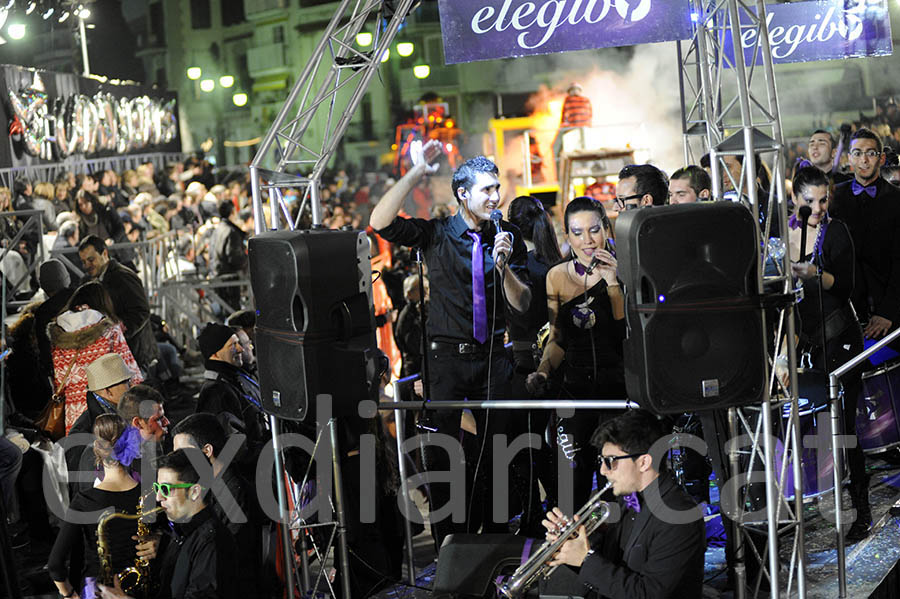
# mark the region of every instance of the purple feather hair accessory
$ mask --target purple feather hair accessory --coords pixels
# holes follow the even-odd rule
[[[140,457],[141,436],[139,430],[129,424],[114,444],[111,457],[124,466],[129,467],[136,458]]]

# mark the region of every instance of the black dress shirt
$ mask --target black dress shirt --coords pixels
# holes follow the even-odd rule
[[[234,539],[225,527],[213,514],[211,509],[206,507],[185,523],[172,525],[172,535],[162,555],[161,576],[162,585],[157,599],[234,599],[238,598],[237,573],[237,552]]]
[[[430,220],[398,217],[378,234],[388,241],[422,249],[428,268],[430,295],[427,329],[429,339],[457,343],[473,343],[472,239],[468,234],[469,230],[461,214],[449,217]],[[485,296],[489,331],[496,335],[504,333],[505,311],[500,277],[495,275],[495,264],[491,254],[494,245],[495,229],[491,221],[486,221],[479,230],[484,251]],[[506,221],[501,221],[502,230],[513,233],[513,245],[508,264],[520,281],[528,285],[526,266],[527,249],[517,228]],[[495,307],[495,300],[501,303],[501,307]]]
[[[861,319],[874,315],[881,316],[896,325],[900,319],[900,233],[900,190],[880,177],[872,184],[877,187],[876,197],[872,199],[865,191],[859,195],[853,195],[852,180],[836,186],[834,200],[829,209],[830,214],[846,223],[850,231],[855,249],[858,268],[853,295],[853,303]]]
[[[671,474],[663,473],[640,495],[641,511],[636,513],[626,508],[621,500],[622,518],[602,532],[598,542],[592,542],[595,553],[586,557],[579,572],[580,581],[596,590],[600,596],[612,599],[656,599],[698,597],[702,595],[706,538],[705,525],[702,514],[696,504],[675,481]],[[674,511],[688,522],[674,524],[665,522],[664,508]]]

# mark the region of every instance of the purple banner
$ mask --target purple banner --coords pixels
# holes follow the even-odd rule
[[[786,4],[770,4],[766,6],[769,37],[774,63],[787,63],[843,59],[847,58],[892,55],[892,45],[890,17],[886,0],[813,0]],[[748,22],[742,22],[742,41],[746,64],[752,63],[758,33],[743,10],[742,19],[746,17]],[[726,56],[732,61],[734,55],[732,41],[729,34],[725,39],[724,48]],[[758,51],[756,57],[757,64],[761,63],[761,55]]]
[[[446,64],[599,48],[689,39],[693,36],[689,0],[439,0],[439,6]]]

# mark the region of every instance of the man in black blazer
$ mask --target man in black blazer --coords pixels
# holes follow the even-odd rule
[[[635,410],[606,422],[595,433],[591,443],[601,449],[601,471],[612,485],[612,491],[619,499],[613,506],[609,526],[589,539],[581,526],[553,558],[550,565],[565,564],[579,568],[578,579],[602,597],[629,599],[683,597],[702,597],[706,535],[702,512],[659,461],[665,448],[650,456],[651,446],[666,435],[656,416],[642,410]],[[547,537],[552,540],[563,523],[563,513],[554,507],[542,524],[548,529]]]
[[[882,141],[874,132],[862,127],[851,136],[849,159],[854,172],[854,179],[836,186],[833,203],[829,210],[832,216],[845,222],[850,230],[854,244],[859,268],[852,299],[854,307],[864,327],[864,334],[870,339],[880,339],[900,322],[900,234],[900,191],[881,177],[880,170],[885,160]]]

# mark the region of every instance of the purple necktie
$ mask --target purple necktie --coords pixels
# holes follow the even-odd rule
[[[637,494],[633,492],[633,493],[623,496],[626,507],[632,510],[637,513],[640,513],[641,509],[640,503]]]
[[[855,197],[856,196],[860,195],[864,192],[872,198],[875,199],[877,192],[877,186],[873,185],[866,187],[862,186],[855,178],[852,182],[852,191]]]
[[[473,241],[472,252],[472,282],[473,304],[473,336],[480,343],[484,343],[487,338],[487,314],[484,281],[484,269],[483,250],[480,235],[472,230],[467,232]]]

